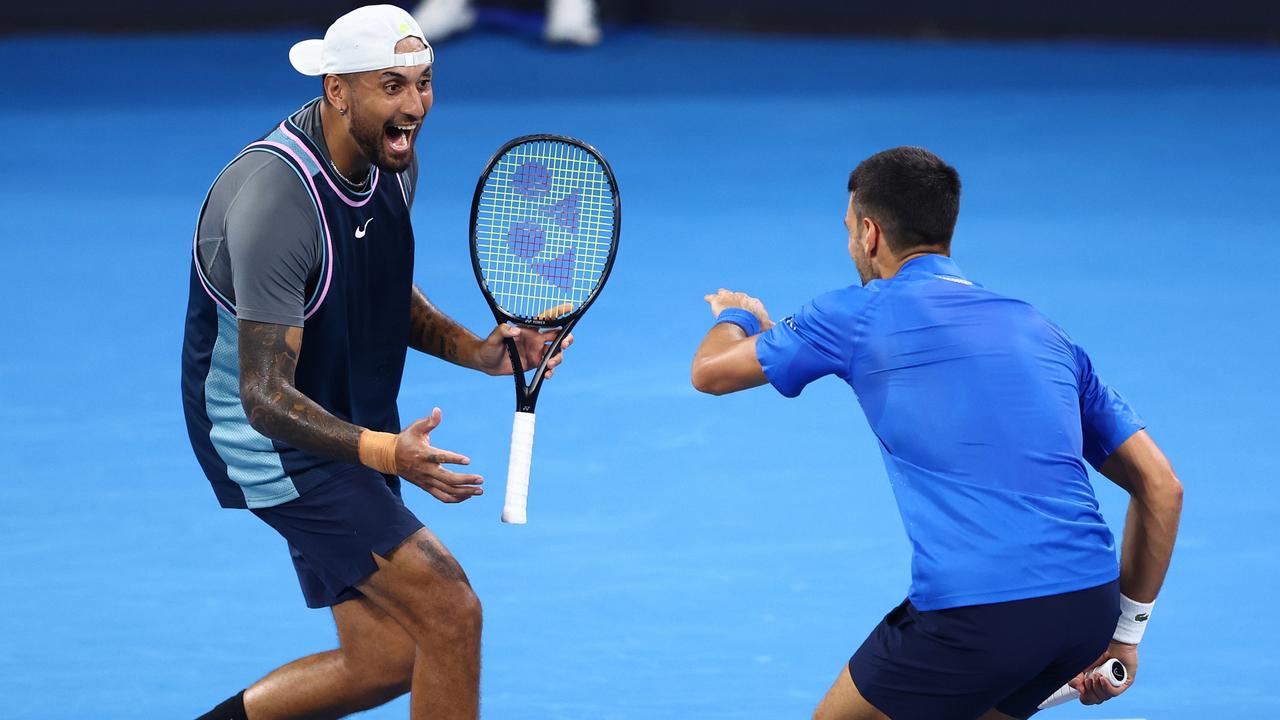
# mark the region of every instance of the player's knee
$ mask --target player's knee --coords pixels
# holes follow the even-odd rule
[[[482,615],[481,604],[460,565],[448,550],[425,530],[396,552],[394,560],[401,568],[394,592],[407,615],[411,633],[420,644],[430,639],[437,641],[446,638],[461,640],[479,637]]]
[[[446,587],[437,587],[431,602],[421,606],[423,610],[414,617],[414,634],[424,646],[446,645],[457,648],[479,647],[482,625],[482,612],[479,600],[470,586],[464,583],[457,583]]]
[[[443,636],[460,640],[479,637],[482,621],[482,608],[479,598],[465,578],[457,578],[424,585],[419,592],[418,602],[414,603],[414,620],[419,629],[427,630],[436,638]]]
[[[478,596],[468,582],[464,580],[450,589],[451,600],[450,604],[451,610],[450,614],[459,632],[478,637],[482,626],[483,614],[482,606]]]

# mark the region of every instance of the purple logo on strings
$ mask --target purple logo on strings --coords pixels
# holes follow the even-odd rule
[[[543,213],[549,216],[559,225],[566,228],[572,233],[576,234],[578,229],[579,211],[578,207],[580,199],[578,190],[574,189],[568,196],[548,207],[543,209]]]
[[[541,252],[545,244],[544,232],[540,225],[526,221],[520,221],[512,224],[507,233],[507,239],[508,245],[512,252],[526,262],[532,263],[536,255]]]
[[[573,274],[575,258],[574,248],[570,248],[552,260],[547,261],[535,260],[530,263],[536,272],[545,279],[549,281],[561,290],[567,292],[573,288]]]
[[[546,167],[539,163],[530,161],[526,161],[517,168],[512,178],[512,182],[517,192],[527,196],[537,197],[550,192],[551,180],[550,175]]]
[[[572,289],[576,253],[572,246],[556,257],[549,260],[538,258],[546,245],[545,231],[540,223],[530,220],[521,220],[512,224],[507,232],[507,244],[512,252],[527,263],[540,276],[566,293]],[[518,166],[510,180],[516,192],[532,200],[544,200],[551,192],[551,174],[544,165],[533,161],[526,161]],[[577,234],[580,214],[580,194],[575,188],[569,195],[540,209],[542,214],[571,234]]]

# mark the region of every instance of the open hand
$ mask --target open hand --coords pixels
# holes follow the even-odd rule
[[[467,465],[471,462],[466,456],[430,446],[429,435],[441,422],[442,416],[440,408],[434,408],[430,415],[413,423],[396,436],[395,458],[397,471],[399,475],[443,502],[450,503],[460,502],[483,493],[481,475],[456,473],[446,469],[443,464]]]

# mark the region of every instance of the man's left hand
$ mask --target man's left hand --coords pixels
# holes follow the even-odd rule
[[[709,303],[713,316],[718,316],[725,308],[740,308],[752,313],[760,323],[762,332],[770,329],[774,324],[770,318],[766,309],[760,300],[745,293],[732,291],[722,288],[715,293],[704,296],[704,301]]]

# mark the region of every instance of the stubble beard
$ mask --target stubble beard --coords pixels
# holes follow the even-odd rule
[[[363,156],[372,164],[386,172],[397,173],[405,171],[412,162],[414,155],[413,147],[402,161],[394,160],[386,154],[384,125],[366,122],[354,103],[350,109],[351,118],[349,132]]]

